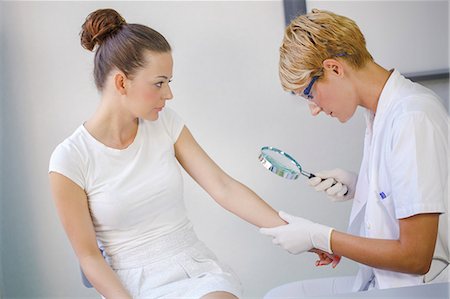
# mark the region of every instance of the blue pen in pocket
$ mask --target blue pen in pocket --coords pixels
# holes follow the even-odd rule
[[[384,192],[380,192],[379,195],[381,199],[382,200],[386,198],[386,194]]]

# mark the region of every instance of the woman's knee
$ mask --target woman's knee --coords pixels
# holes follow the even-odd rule
[[[200,298],[202,299],[239,299],[236,296],[228,292],[220,291],[216,291],[218,292],[212,292],[205,295]]]

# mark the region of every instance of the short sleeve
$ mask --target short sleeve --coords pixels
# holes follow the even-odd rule
[[[85,181],[82,169],[82,165],[83,165],[81,157],[75,147],[71,145],[66,141],[58,145],[52,154],[50,159],[49,166],[49,173],[54,172],[64,175],[78,185],[83,189],[85,189]]]
[[[174,143],[176,142],[183,128],[185,123],[183,119],[173,110],[167,107],[166,106],[160,116],[164,126],[170,137]]]
[[[390,169],[392,184],[392,193],[394,201],[397,219],[399,219],[422,213],[441,213],[445,212],[445,205],[444,205],[448,172],[447,165],[447,144],[441,130],[436,127],[437,125],[426,113],[414,112],[402,116],[396,120],[393,130],[390,158]]]

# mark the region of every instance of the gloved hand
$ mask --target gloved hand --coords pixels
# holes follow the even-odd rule
[[[289,224],[271,228],[261,228],[259,233],[273,237],[273,243],[280,246],[292,254],[298,254],[316,248],[326,252],[332,255],[331,244],[331,233],[333,229],[330,227],[315,223],[309,220],[303,218],[290,215],[284,212],[280,211],[279,216]]]
[[[353,199],[355,193],[357,178],[358,177],[355,173],[336,168],[337,169],[322,171],[314,174],[315,176],[307,181],[310,186],[314,187],[316,191],[325,191],[328,196],[331,200],[335,202],[348,200]]]

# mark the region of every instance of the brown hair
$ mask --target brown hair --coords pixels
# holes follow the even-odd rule
[[[139,68],[145,67],[146,62],[143,55],[146,50],[157,53],[165,53],[171,51],[171,47],[165,38],[158,32],[144,25],[136,24],[128,24],[122,16],[116,11],[112,9],[99,9],[89,14],[86,19],[83,25],[80,33],[81,45],[86,49],[90,51],[95,51],[94,66],[94,77],[96,86],[99,90],[103,89],[105,80],[112,69],[116,68],[123,72],[126,76],[131,78]]]
[[[328,11],[322,11],[314,8],[311,13],[299,16],[291,22],[285,30],[284,38],[280,50],[279,72],[281,83],[284,89],[290,91],[294,91],[305,86],[312,76],[318,76],[322,75],[322,65],[323,61],[329,58],[343,59],[356,69],[363,67],[369,61],[373,61],[371,54],[367,51],[365,39],[359,28],[354,21],[344,16],[341,16]]]

